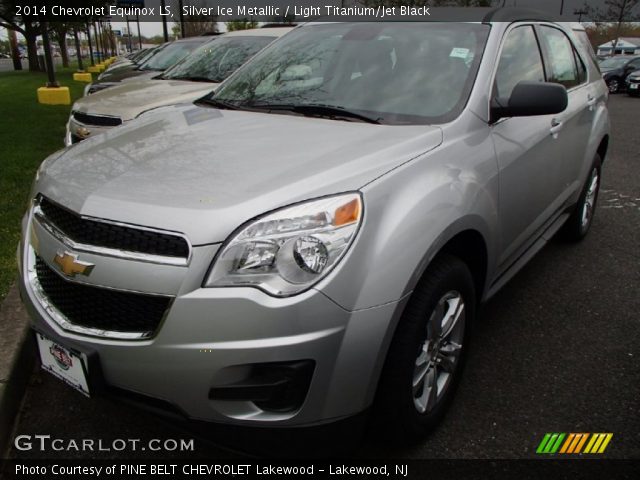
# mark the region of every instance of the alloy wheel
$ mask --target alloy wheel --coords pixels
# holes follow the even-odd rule
[[[586,229],[589,225],[593,217],[594,208],[599,185],[599,173],[597,168],[594,168],[591,173],[589,184],[585,197],[582,208],[581,225],[583,229]]]
[[[443,396],[451,382],[461,354],[465,325],[465,304],[462,295],[456,291],[450,291],[440,298],[427,323],[426,337],[416,358],[412,382],[413,399],[416,410],[422,414],[426,413],[432,410]]]

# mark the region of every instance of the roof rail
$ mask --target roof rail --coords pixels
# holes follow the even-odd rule
[[[507,7],[503,8],[492,9],[484,18],[482,22],[505,22],[528,21],[555,21],[557,20],[554,15],[533,9],[513,7]]]

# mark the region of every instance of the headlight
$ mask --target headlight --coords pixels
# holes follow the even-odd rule
[[[273,295],[282,297],[298,294],[314,285],[328,274],[345,254],[355,237],[362,219],[362,201],[359,193],[350,193],[310,201],[284,208],[258,218],[245,225],[230,237],[217,255],[204,283],[205,287],[253,286]]]

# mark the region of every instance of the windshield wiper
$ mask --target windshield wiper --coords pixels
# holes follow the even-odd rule
[[[200,104],[204,104],[212,106],[216,108],[231,110],[241,110],[241,107],[235,105],[231,103],[223,101],[208,97],[204,97],[193,103]]]
[[[249,107],[256,109],[274,111],[288,111],[308,116],[336,119],[354,120],[374,124],[380,124],[381,117],[375,118],[338,106],[325,104],[256,104]]]
[[[209,79],[208,77],[200,76],[178,76],[174,77],[164,77],[164,79],[173,80],[180,80],[198,82],[205,82],[214,83],[213,80]]]

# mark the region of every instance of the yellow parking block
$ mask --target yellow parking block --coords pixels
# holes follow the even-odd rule
[[[95,66],[98,67],[100,72],[104,71],[106,69],[106,65],[104,63],[100,63]]]
[[[87,69],[88,72],[93,73],[100,73],[101,70],[100,70],[98,66],[89,66]]]
[[[92,74],[87,72],[77,72],[73,74],[73,80],[81,82],[85,82],[90,83],[92,82]]]
[[[41,87],[37,89],[37,94],[38,102],[42,104],[55,105],[67,105],[71,104],[70,92],[68,87]]]

